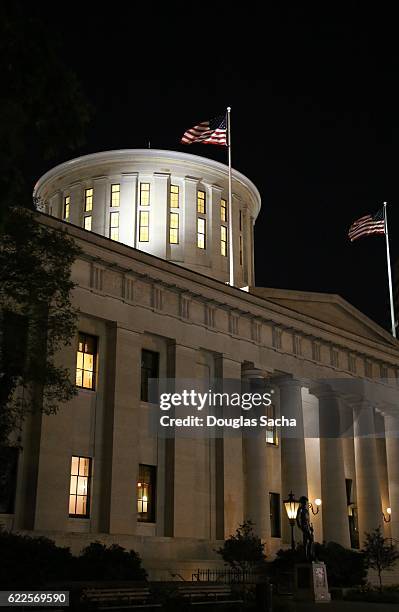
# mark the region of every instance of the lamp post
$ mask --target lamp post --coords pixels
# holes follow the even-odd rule
[[[312,512],[313,515],[317,515],[322,502],[320,498],[318,498],[314,500],[314,502],[316,506],[316,511],[314,510],[313,505],[312,503],[309,503],[309,508]]]
[[[287,514],[291,528],[291,546],[292,550],[295,550],[294,530],[296,519],[298,509],[300,504],[298,500],[296,500],[294,495],[291,490],[287,499],[283,501]]]

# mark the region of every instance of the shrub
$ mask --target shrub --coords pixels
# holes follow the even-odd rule
[[[254,524],[250,521],[246,521],[236,530],[235,534],[229,537],[224,543],[223,547],[219,548],[216,552],[221,555],[224,561],[234,569],[243,571],[260,570],[264,570],[266,566],[266,558],[263,545],[260,538],[254,533],[253,528]]]
[[[317,559],[324,562],[327,568],[328,582],[330,587],[348,587],[361,585],[365,584],[367,573],[366,559],[363,553],[348,549],[334,542],[329,542],[326,544],[316,544],[315,551]]]
[[[128,551],[115,543],[108,547],[97,541],[84,548],[75,563],[75,578],[81,580],[134,580],[138,581],[145,580],[147,576],[145,569],[141,565],[141,557],[133,550]]]

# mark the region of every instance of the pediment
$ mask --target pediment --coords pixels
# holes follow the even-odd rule
[[[339,295],[268,288],[258,287],[250,287],[250,293],[299,314],[310,318],[317,322],[332,326],[339,334],[339,330],[350,333],[365,339],[398,348],[398,341],[392,338],[391,334],[343,299]]]

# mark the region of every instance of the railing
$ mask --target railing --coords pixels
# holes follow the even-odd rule
[[[197,572],[192,574],[192,581],[211,582],[216,582],[228,584],[235,583],[257,583],[261,578],[260,574],[250,570],[236,570],[198,569]]]

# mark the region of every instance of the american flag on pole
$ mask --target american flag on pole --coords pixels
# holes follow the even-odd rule
[[[353,223],[349,229],[348,234],[350,240],[353,241],[364,236],[385,234],[385,223],[384,210],[381,209],[373,215],[369,214],[360,218]]]
[[[198,143],[220,145],[227,145],[227,129],[226,116],[222,115],[208,121],[204,121],[187,130],[181,139],[181,143],[189,145],[197,142]]]

